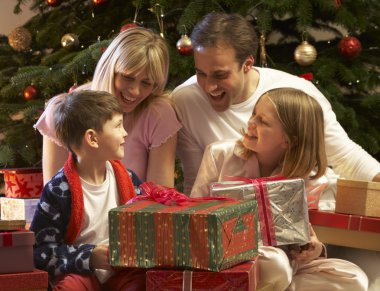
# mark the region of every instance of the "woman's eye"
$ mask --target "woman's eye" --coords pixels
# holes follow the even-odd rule
[[[143,86],[147,87],[151,87],[152,85],[152,83],[145,81],[142,82]]]
[[[127,81],[134,81],[134,77],[133,79],[132,77],[123,75],[123,78]]]

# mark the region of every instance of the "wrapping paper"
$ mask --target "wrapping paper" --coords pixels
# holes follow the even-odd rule
[[[255,201],[227,201],[223,200],[194,202],[188,202],[186,206],[170,206],[147,200],[141,200],[112,209],[109,213],[110,233],[109,241],[111,265],[115,267],[140,267],[144,268],[159,267],[172,267],[200,269],[214,271],[219,271],[253,258],[257,255],[257,207]]]
[[[26,221],[24,220],[0,220],[0,232],[3,231],[9,231],[20,230],[25,229],[26,225]]]
[[[25,220],[25,208],[23,200],[19,199],[11,198],[7,198],[1,197],[0,200],[0,219],[5,220]]]
[[[0,273],[32,272],[34,268],[33,253],[33,247],[35,240],[34,232],[28,231],[24,231],[4,232],[0,232]]]
[[[210,192],[211,196],[224,196],[247,200],[256,200],[258,205],[259,227],[260,236],[259,241],[259,245],[272,246],[277,246],[293,244],[304,244],[310,241],[310,236],[308,212],[304,181],[303,179],[286,179],[275,177],[271,181],[267,178],[247,180],[248,179],[238,180],[230,181],[214,183],[210,184]]]
[[[26,220],[27,223],[30,223],[32,220],[36,209],[40,199],[34,199],[12,198],[6,198],[2,197],[0,200],[0,219],[5,220]]]
[[[191,271],[187,270],[183,271],[179,270],[149,270],[146,274],[146,289],[150,291],[183,291],[181,290],[206,291],[210,290],[217,291],[233,290],[246,291],[252,291],[257,290],[258,278],[258,259],[246,262],[220,272],[196,271]]]
[[[35,269],[31,272],[26,272],[7,274],[0,274],[0,286],[1,291],[18,291],[25,290],[23,291],[30,290],[28,291],[35,290],[47,290],[48,286],[48,273],[41,270]]]
[[[336,206],[335,211],[347,214],[361,215],[366,216],[380,217],[380,182],[360,181],[348,180],[342,179],[338,179],[337,184]]]
[[[40,197],[43,187],[43,183],[42,170],[38,168],[23,168],[19,169],[1,169],[0,171],[4,176],[5,189],[5,193],[6,197],[13,198],[36,198]]]
[[[380,233],[380,218],[360,216],[358,215],[343,214],[327,211],[309,210],[309,216],[311,225],[317,225],[329,227],[334,228],[340,228],[342,229],[359,231]]]

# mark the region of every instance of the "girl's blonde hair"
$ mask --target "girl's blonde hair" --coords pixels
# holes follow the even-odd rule
[[[288,177],[299,177],[304,178],[309,176],[314,169],[317,173],[309,178],[313,179],[322,176],[325,172],[327,165],[327,159],[325,149],[323,112],[321,107],[317,101],[302,91],[291,88],[279,88],[268,91],[260,97],[267,96],[274,106],[279,119],[282,124],[288,139],[288,147],[281,162],[281,175]],[[239,145],[242,152],[243,156],[248,157],[253,152],[243,146],[240,140]]]
[[[132,74],[146,69],[150,77],[154,82],[154,88],[152,94],[145,99],[135,110],[135,115],[148,105],[151,100],[157,97],[161,97],[164,93],[165,87],[167,82],[169,69],[169,51],[165,40],[155,33],[145,28],[139,27],[131,28],[119,33],[104,52],[97,64],[94,74],[91,86],[91,90],[99,90],[109,92],[115,96],[115,91],[114,82],[116,73],[124,73],[127,71]]]

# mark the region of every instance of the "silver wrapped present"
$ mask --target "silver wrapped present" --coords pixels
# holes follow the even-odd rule
[[[254,179],[236,178],[237,180],[213,183],[210,186],[210,196],[225,196],[237,199],[255,199],[258,205],[260,229],[261,240],[259,240],[259,245],[274,246],[278,246],[296,244],[302,245],[310,242],[310,234],[307,202],[304,179],[286,179],[272,178],[275,180],[270,180],[271,178]]]

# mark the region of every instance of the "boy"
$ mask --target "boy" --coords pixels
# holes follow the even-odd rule
[[[85,90],[71,93],[64,97],[54,113],[54,120],[57,136],[62,144],[68,148],[70,155],[64,166],[44,187],[41,198],[30,228],[36,234],[36,243],[34,247],[34,258],[36,267],[49,272],[49,280],[54,289],[83,290],[100,290],[105,287],[109,290],[127,287],[130,283],[137,284],[144,284],[144,274],[136,270],[123,272],[123,277],[118,273],[112,275],[108,259],[108,211],[117,206],[123,204],[136,195],[135,187],[141,183],[135,174],[126,170],[120,161],[124,155],[124,144],[127,134],[123,126],[123,111],[115,97],[107,92]]]

